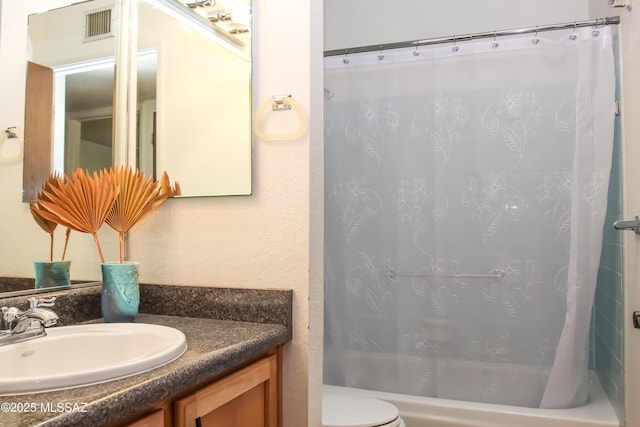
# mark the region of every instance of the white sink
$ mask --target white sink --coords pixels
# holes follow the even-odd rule
[[[109,381],[144,372],[159,367],[172,361],[181,356],[187,347],[185,334],[178,330],[167,326],[139,323],[102,323],[47,328],[47,336],[0,347],[0,359],[2,367],[0,377],[0,396],[42,392],[82,386]]]

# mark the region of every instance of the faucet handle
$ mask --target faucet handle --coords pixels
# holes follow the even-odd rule
[[[53,307],[55,304],[56,297],[55,296],[50,298],[45,298],[39,299],[35,297],[32,297],[28,298],[30,309],[34,309],[38,307]]]
[[[18,308],[14,307],[5,307],[0,308],[1,315],[0,322],[0,331],[6,332],[12,330],[21,314],[21,312]]]
[[[18,308],[14,307],[2,307],[1,311],[3,320],[10,322],[18,318],[21,312]]]

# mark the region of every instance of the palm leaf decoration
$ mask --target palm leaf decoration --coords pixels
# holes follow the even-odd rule
[[[178,182],[173,183],[176,185],[171,186],[170,180],[168,175],[165,170],[159,184],[160,186],[160,195],[167,195],[167,197],[173,197],[181,195],[181,189]]]
[[[118,192],[118,188],[114,182],[111,175],[103,171],[91,175],[83,169],[77,168],[69,178],[66,174],[64,178],[52,176],[49,181],[49,185],[45,186],[38,197],[39,215],[45,219],[67,227],[76,231],[92,234],[102,263],[104,263],[104,258],[97,234],[98,231],[104,223],[115,202]]]
[[[54,235],[55,230],[57,226],[57,223],[50,221],[46,219],[40,215],[40,209],[37,203],[32,201],[30,204],[30,210],[33,217],[36,222],[45,232],[49,234],[50,238],[49,260],[53,261]]]
[[[144,173],[130,167],[110,168],[108,173],[119,189],[115,202],[106,219],[107,224],[119,234],[120,262],[124,262],[124,236],[130,229],[158,207],[168,198],[180,194],[179,185],[172,189],[168,176],[165,171],[161,181],[154,181],[151,177],[147,178]]]
[[[46,233],[50,235],[49,261],[53,262],[54,234],[56,228],[58,224],[45,218],[41,214],[42,210],[36,201],[30,201],[30,211],[35,221]],[[67,228],[65,235],[65,241],[61,260],[64,261],[66,256],[66,252],[68,245],[71,229]],[[51,175],[49,179],[44,183],[43,189],[50,189],[51,185],[53,185],[55,181],[54,179],[55,175]],[[40,192],[40,197],[46,197]]]

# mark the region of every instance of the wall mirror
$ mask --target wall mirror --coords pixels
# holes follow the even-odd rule
[[[246,195],[251,193],[251,7],[250,0],[209,0],[205,1],[147,0],[124,2],[125,7],[134,7],[134,18],[118,23],[114,0],[92,0],[29,16],[29,67],[27,75],[27,119],[25,140],[31,144],[25,146],[24,201],[33,199],[50,170],[45,167],[48,162],[55,171],[68,173],[77,167],[96,169],[112,164],[129,163],[137,166],[153,177],[167,171],[172,179],[180,183],[184,197]],[[130,48],[118,58],[122,64],[124,54],[131,65],[126,89],[136,97],[135,111],[128,110],[134,117],[113,117],[115,90],[115,27],[125,24],[130,30],[121,34],[138,39],[116,42]],[[123,138],[111,132],[125,119],[132,130],[125,131]]]
[[[67,173],[79,166],[92,170],[111,165],[113,148],[111,128],[108,124],[113,119],[114,92],[116,6],[113,0],[92,0],[29,15],[27,27],[27,59],[25,109],[25,145],[23,187],[23,201],[33,200],[52,169],[60,173]]]
[[[157,176],[165,171],[180,184],[184,196],[251,194],[251,6],[248,0],[216,0],[192,2],[182,5],[172,0],[138,0],[137,63],[143,57],[156,64],[156,98],[139,100],[137,116],[137,165],[151,175]],[[145,84],[144,74],[138,73],[138,85]]]
[[[32,200],[51,171],[69,171],[78,166],[96,170],[106,165],[128,163],[138,166],[148,174],[158,176],[167,170],[172,180],[180,183],[184,197],[251,195],[251,5],[249,0],[224,1],[124,0],[94,0],[78,2],[54,2],[58,8],[29,15],[27,47],[29,72],[26,101],[23,201]],[[128,114],[114,114],[119,60],[123,54],[135,65],[128,70],[126,89],[136,105]],[[116,55],[122,36],[111,32],[119,25],[127,25],[126,35],[137,36],[128,42],[129,50]],[[127,7],[135,12],[131,21],[121,23],[118,10]],[[125,119],[129,138],[118,138],[117,127]],[[3,289],[1,278],[6,278],[0,260],[0,293],[14,288]]]

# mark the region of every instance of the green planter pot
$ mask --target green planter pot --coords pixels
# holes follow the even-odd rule
[[[105,321],[113,323],[118,322],[133,322],[138,312],[140,296],[139,292],[138,263],[134,262],[127,262],[123,263],[106,263],[101,265],[103,282],[102,283],[101,304],[102,314]]]
[[[43,261],[45,262],[36,261],[34,262],[35,278],[35,288],[39,289],[55,287],[70,287],[70,267],[71,261]]]

